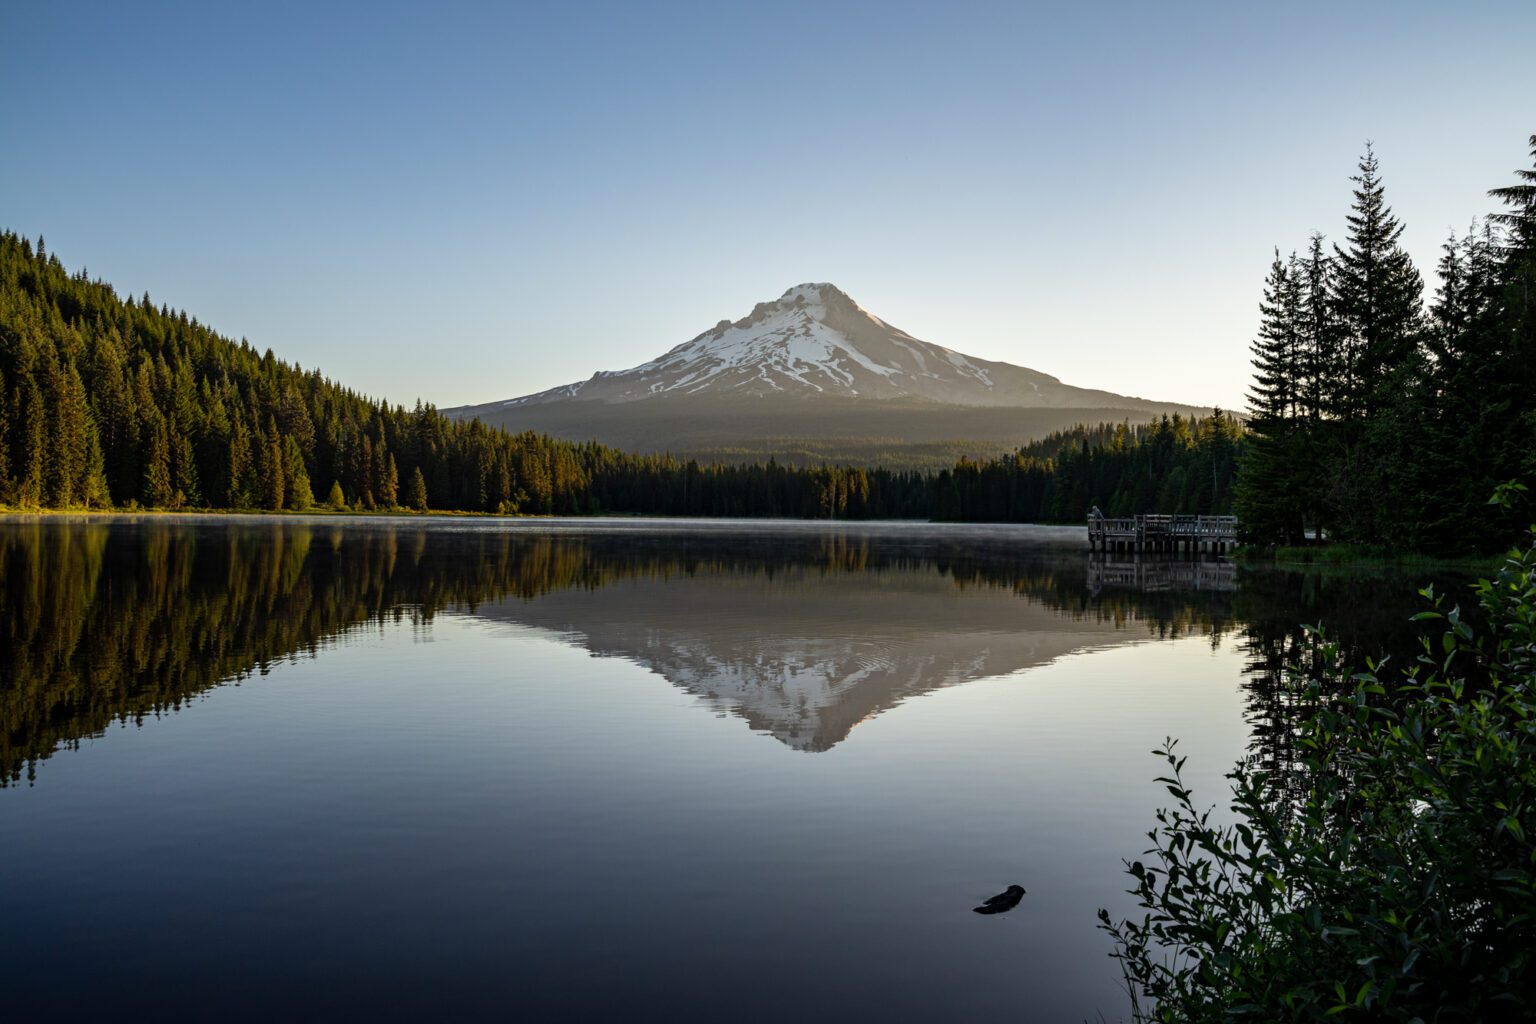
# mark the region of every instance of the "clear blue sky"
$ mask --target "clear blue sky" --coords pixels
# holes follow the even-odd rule
[[[1355,158],[1374,139],[1410,251],[1428,274],[1446,232],[1491,208],[1484,190],[1509,182],[1536,127],[1536,2],[1480,3],[1161,4],[775,3],[299,4],[5,3],[0,12],[0,225],[46,240],[68,265],[161,300],[377,397],[449,405],[505,398],[641,362],[801,280],[832,280],[881,317],[925,339],[1122,393],[1232,407],[1241,403],[1259,290],[1272,246],[1302,247],[1310,230],[1341,234]]]

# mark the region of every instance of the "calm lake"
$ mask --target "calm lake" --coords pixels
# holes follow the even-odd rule
[[[1302,622],[1318,622],[1362,652],[1403,646],[1424,573],[1363,578],[1238,570],[1226,562],[1091,561],[1081,529],[733,522],[14,517],[0,520],[0,916],[9,939],[0,978],[8,1018],[305,1019],[488,1016],[527,1019],[1117,1021],[1127,1005],[1095,909],[1130,912],[1121,858],[1140,856],[1164,793],[1152,747],[1178,736],[1201,802],[1224,803],[1223,773],[1246,755],[1285,765],[1284,696],[1275,670]],[[1028,892],[1012,912],[981,917],[971,908],[1014,883]]]

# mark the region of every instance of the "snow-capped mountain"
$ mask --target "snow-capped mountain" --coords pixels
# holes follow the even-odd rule
[[[517,431],[532,430],[576,441],[594,440],[632,451],[660,451],[703,459],[748,460],[772,457],[804,464],[840,461],[936,467],[952,464],[960,453],[985,457],[1079,423],[1144,422],[1165,414],[1210,411],[1071,386],[1048,374],[1012,364],[980,359],[915,337],[872,314],[830,283],[799,284],[735,322],[725,320],[655,359],[626,370],[597,372],[589,379],[518,398],[445,410],[448,415]]]
[[[660,357],[627,370],[598,372],[589,379],[498,404],[513,406],[577,400],[619,403],[669,396],[740,394],[765,395],[807,395],[872,399],[913,398],[958,405],[1056,406],[1100,404],[1109,394],[1069,387],[1050,375],[1014,365],[978,359],[914,337],[876,317],[830,283],[809,283],[793,286],[772,302],[759,303],[747,317],[733,322],[725,320]]]

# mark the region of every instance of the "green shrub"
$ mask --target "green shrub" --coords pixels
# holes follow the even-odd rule
[[[1304,709],[1294,725],[1305,762],[1300,777],[1280,777],[1247,763],[1235,768],[1232,824],[1219,824],[1192,802],[1174,740],[1157,752],[1170,766],[1164,779],[1175,806],[1160,813],[1145,860],[1127,864],[1143,917],[1116,922],[1100,910],[1101,927],[1114,938],[1136,1021],[1508,1021],[1536,1019],[1536,635],[1536,535],[1528,548],[1511,552],[1497,575],[1476,585],[1487,623],[1482,636],[1427,588],[1426,631],[1416,663],[1398,668],[1374,663],[1357,672],[1342,666],[1337,648],[1316,630],[1290,678]]]

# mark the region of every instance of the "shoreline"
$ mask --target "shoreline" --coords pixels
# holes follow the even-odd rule
[[[1504,553],[1481,555],[1439,555],[1406,550],[1385,549],[1369,545],[1336,544],[1313,547],[1282,547],[1270,549],[1240,547],[1230,555],[1234,562],[1248,568],[1264,567],[1326,572],[1331,569],[1385,568],[1394,569],[1448,569],[1475,572],[1496,570],[1505,557]]]
[[[464,527],[486,528],[509,527],[520,530],[558,532],[708,533],[720,534],[787,534],[836,531],[896,537],[950,537],[1025,541],[1032,546],[1078,547],[1087,553],[1087,526],[1055,524],[944,522],[916,519],[811,519],[784,517],[678,517],[630,515],[561,516],[534,516],[468,512],[385,512],[188,510],[184,511],[150,510],[126,511],[68,510],[0,511],[0,523],[47,519],[54,520],[195,522],[273,520],[290,522],[396,524],[453,522]]]
[[[606,513],[579,515],[510,514],[452,510],[340,510],[318,507],[306,511],[249,509],[17,509],[0,506],[0,523],[39,519],[76,519],[105,521],[157,521],[280,520],[296,522],[423,523],[451,522],[564,532],[777,533],[836,530],[888,535],[921,536],[925,534],[1025,540],[1033,545],[1060,547],[1081,545],[1087,554],[1087,525],[1044,523],[941,521],[922,519],[832,519],[773,516],[710,517]],[[1449,570],[1483,572],[1498,568],[1505,554],[1445,556],[1360,545],[1336,544],[1317,546],[1271,548],[1241,547],[1223,557],[1243,568],[1318,572],[1368,570]]]

